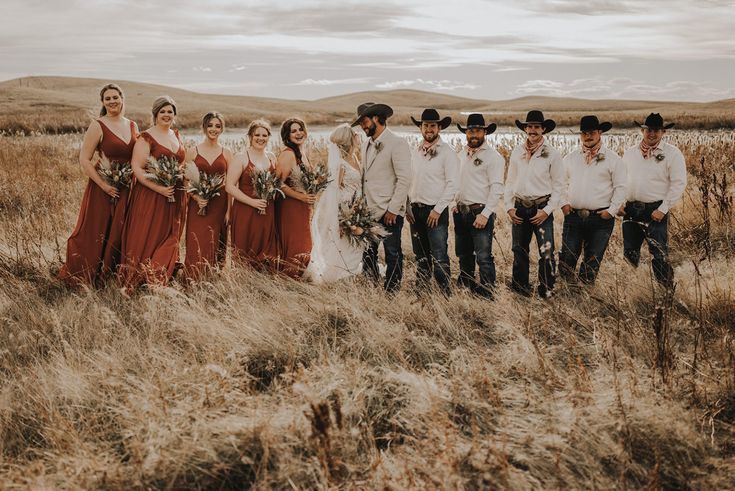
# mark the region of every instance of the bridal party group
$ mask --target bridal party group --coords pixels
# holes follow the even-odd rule
[[[108,83],[100,91],[101,110],[84,135],[79,160],[87,181],[77,223],[67,242],[66,259],[58,277],[70,285],[98,286],[116,280],[129,292],[143,285],[167,285],[174,277],[195,281],[224,267],[228,241],[234,264],[311,281],[332,281],[360,273],[392,293],[400,289],[403,275],[402,228],[407,220],[416,264],[418,289],[434,287],[448,295],[454,285],[491,298],[496,287],[493,236],[497,208],[511,221],[513,259],[511,289],[521,295],[548,298],[554,291],[557,274],[566,282],[594,283],[618,217],[622,219],[623,257],[637,267],[643,242],[648,245],[654,276],[663,287],[673,287],[673,271],[668,259],[668,211],[681,199],[687,182],[683,153],[662,139],[673,124],[652,113],[640,125],[641,141],[620,156],[605,145],[601,136],[613,126],[592,115],[581,118],[579,129],[580,147],[565,156],[545,138],[557,125],[536,109],[515,124],[526,137],[510,154],[509,163],[485,138],[498,128],[476,112],[456,127],[466,136],[466,145],[459,151],[439,136],[453,121],[430,107],[412,119],[421,137],[416,146],[387,128],[394,109],[384,104],[366,103],[359,106],[353,123],[338,126],[329,137],[327,162],[312,162],[306,149],[307,127],[304,121],[293,117],[281,123],[277,156],[268,151],[273,132],[267,120],[253,120],[247,129],[245,149],[234,154],[218,141],[226,127],[223,114],[212,111],[202,117],[203,139],[187,149],[175,127],[177,104],[168,96],[157,97],[151,108],[152,125],[142,132],[125,114],[125,96],[120,86]],[[535,289],[530,280],[530,245],[535,236],[538,253],[538,279]],[[453,224],[454,250],[459,262],[458,276],[452,281],[448,246],[451,220]],[[564,213],[560,253],[555,252],[553,212]],[[385,266],[379,266],[378,247],[383,244]],[[359,129],[367,136],[360,142]],[[182,240],[185,256],[180,258]]]

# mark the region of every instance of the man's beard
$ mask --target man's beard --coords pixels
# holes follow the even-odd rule
[[[483,139],[479,138],[472,138],[467,140],[468,144],[468,147],[473,148],[478,148],[482,145],[483,141]]]
[[[376,132],[377,128],[375,123],[373,122],[369,128],[367,129],[366,134],[368,137],[372,137]]]
[[[424,140],[428,143],[433,143],[439,136],[439,134],[437,132],[436,134],[427,136],[424,136]]]

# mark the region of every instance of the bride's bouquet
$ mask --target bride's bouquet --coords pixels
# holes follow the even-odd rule
[[[302,162],[298,164],[301,172],[301,182],[307,194],[317,195],[326,188],[331,181],[331,176],[326,163],[324,162],[318,163],[312,170]]]
[[[117,190],[130,186],[132,179],[133,172],[130,162],[110,161],[103,152],[100,156],[99,164],[97,168],[97,172],[107,184],[114,186]],[[111,202],[114,206],[119,198],[111,197]]]
[[[374,218],[368,208],[367,202],[363,196],[358,196],[356,192],[348,202],[339,203],[339,220],[340,232],[342,236],[347,236],[352,245],[358,248],[366,248],[372,244],[376,244],[386,238],[389,234],[385,228]]]
[[[161,156],[158,160],[151,156],[147,159],[145,177],[157,184],[166,187],[174,186],[183,179],[183,173],[178,161],[166,156]],[[176,202],[175,196],[169,196],[167,202]]]
[[[225,175],[218,173],[207,173],[199,169],[194,162],[190,161],[186,163],[185,171],[185,175],[188,181],[187,192],[197,195],[201,198],[208,201],[215,197],[220,196],[220,191],[224,185]],[[202,216],[206,215],[206,206],[199,206],[198,215]]]
[[[252,183],[255,194],[258,199],[271,200],[275,198],[278,194],[285,198],[285,195],[281,189],[282,183],[281,179],[273,172],[269,169],[261,169],[253,168],[251,178],[252,176]],[[266,210],[258,210],[258,213],[263,215],[266,214]]]

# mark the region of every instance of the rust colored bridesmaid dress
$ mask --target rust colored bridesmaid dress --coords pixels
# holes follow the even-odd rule
[[[174,194],[176,201],[172,203],[165,197],[142,184],[135,183],[132,189],[127,217],[123,233],[122,248],[122,262],[119,273],[121,282],[129,291],[144,283],[148,284],[167,285],[173,275],[179,255],[179,242],[183,228],[186,205],[186,195],[181,185],[178,184]],[[157,159],[164,155],[175,159],[181,164],[185,159],[185,150],[178,133],[179,149],[175,152],[160,144],[146,131],[139,135],[150,144],[150,155]]]
[[[312,206],[294,198],[278,199],[276,210],[276,225],[280,248],[280,268],[282,272],[291,277],[297,279],[301,278],[310,261],[310,255],[312,247],[311,226]],[[301,180],[301,171],[299,167],[300,161],[295,165],[285,183],[294,190],[305,193]],[[288,147],[285,151],[292,151]]]
[[[230,220],[232,245],[234,258],[247,264],[255,269],[266,270],[275,268],[278,255],[278,245],[276,231],[276,214],[273,200],[269,200],[265,214],[259,214],[257,209],[234,199]],[[241,175],[238,184],[240,191],[252,198],[256,198],[252,182],[252,173],[256,166],[248,155],[248,162]],[[269,171],[274,172],[275,168],[271,166]]]
[[[115,270],[120,260],[122,232],[128,206],[129,188],[119,189],[119,197],[113,205],[111,198],[92,179],[88,179],[87,186],[82,200],[79,217],[75,228],[67,242],[66,261],[59,272],[58,278],[71,286],[78,286],[83,284],[99,286],[104,278]],[[102,138],[97,148],[98,153],[103,153],[111,162],[130,162],[134,145],[138,136],[134,123],[130,121],[131,138],[129,142],[125,142],[108,128],[101,120],[97,120],[102,130]]]
[[[223,186],[220,191],[220,195],[208,201],[205,216],[198,215],[199,207],[195,199],[189,198],[186,222],[186,253],[184,266],[187,277],[196,279],[209,268],[223,265],[225,259],[226,237],[226,217],[228,197]],[[227,162],[224,155],[224,151],[210,164],[204,157],[200,155],[197,147],[197,154],[194,161],[199,170],[209,174],[216,173],[225,176],[227,171]]]

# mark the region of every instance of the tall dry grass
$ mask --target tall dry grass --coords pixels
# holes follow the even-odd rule
[[[596,286],[582,290],[562,288],[552,301],[518,298],[501,287],[495,302],[480,300],[458,292],[450,298],[417,296],[412,292],[413,258],[405,236],[407,272],[403,290],[393,298],[357,280],[317,286],[270,277],[235,267],[194,286],[175,285],[124,297],[113,284],[102,290],[68,291],[53,278],[76,218],[84,182],[76,164],[79,136],[2,137],[0,150],[0,487],[8,489],[43,488],[131,489],[356,488],[586,489],[591,488],[711,489],[735,486],[735,307],[731,209],[720,205],[732,197],[732,184],[720,185],[732,172],[735,142],[731,135],[676,132],[669,137],[685,151],[691,176],[683,206],[674,211],[670,232],[678,285],[672,299],[657,289],[647,266],[634,270],[623,263],[618,225]],[[501,216],[496,229],[495,255],[501,284],[508,279],[511,262],[509,223]],[[634,137],[623,136],[609,142],[618,150]]]

